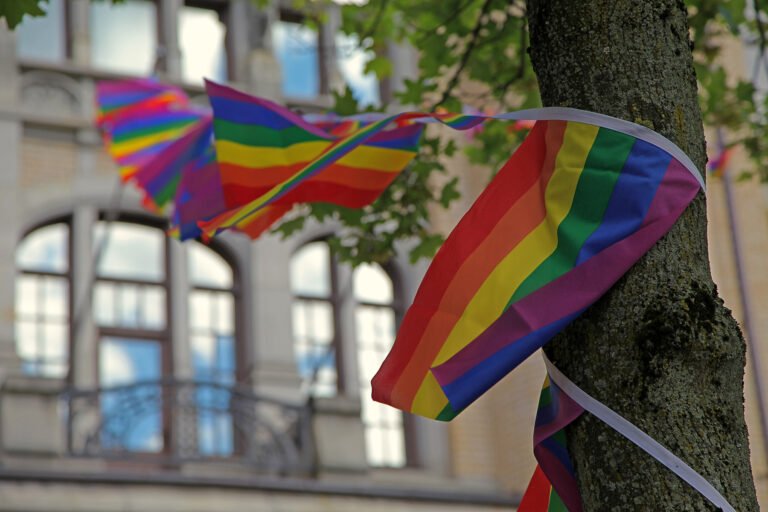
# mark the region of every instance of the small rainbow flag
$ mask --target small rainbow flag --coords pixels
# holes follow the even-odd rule
[[[181,88],[162,83],[153,79],[138,78],[136,79],[114,80],[101,81],[96,84],[97,124],[100,128],[112,131],[107,127],[112,121],[136,109],[146,110],[173,108],[182,108],[188,106],[188,98]]]
[[[119,166],[121,178],[125,181],[132,179],[137,172],[183,134],[204,117],[204,113],[189,107],[187,98],[182,90],[147,79],[134,80],[106,81],[97,83],[97,124],[102,131],[108,151]]]
[[[185,149],[180,150],[181,165],[177,169],[179,177],[174,199],[174,209],[171,219],[171,234],[182,240],[197,238],[202,234],[198,226],[199,221],[215,217],[226,210],[218,165],[215,160],[215,152],[212,140],[213,136],[211,121],[209,117],[206,122],[198,129],[185,135],[180,143]]]
[[[214,113],[215,144],[227,206],[233,210],[202,225],[210,235],[220,229],[233,227],[251,233],[264,231],[250,225],[255,223],[263,226],[268,218],[279,218],[277,211],[285,211],[288,206],[304,202],[328,202],[357,209],[373,202],[415,156],[423,126],[404,122],[388,130],[383,129],[391,124],[388,117],[374,122],[380,115],[318,120],[313,124],[294,113],[267,100],[255,97],[212,82],[205,82]],[[345,144],[362,133],[366,134],[347,152]],[[332,132],[350,134],[341,138],[320,128],[330,126]],[[270,206],[269,214],[260,210]],[[369,131],[372,126],[378,128],[373,133]]]
[[[596,301],[670,228],[701,187],[693,164],[680,150],[656,133],[633,124],[612,120],[613,129],[602,125],[603,116],[594,115],[590,123],[573,121],[539,121],[447,239],[433,261],[402,324],[396,342],[372,383],[374,399],[407,411],[437,419],[451,419]],[[671,154],[665,147],[675,147]]]
[[[566,445],[564,428],[578,417],[584,410],[546,377],[540,396],[534,431],[534,455],[539,462],[517,512],[579,512],[582,508],[574,471]]]

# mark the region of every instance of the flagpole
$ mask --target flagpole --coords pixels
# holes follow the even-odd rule
[[[762,435],[765,454],[768,459],[768,408],[766,402],[762,363],[758,342],[755,338],[755,332],[752,317],[752,306],[750,296],[747,289],[747,281],[744,268],[740,237],[737,226],[737,220],[734,205],[732,178],[728,168],[724,168],[721,175],[724,186],[725,198],[734,261],[742,310],[742,327],[751,356],[753,380],[756,390]],[[724,144],[722,132],[718,129],[718,142],[724,148]]]

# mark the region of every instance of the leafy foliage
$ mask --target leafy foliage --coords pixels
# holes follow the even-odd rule
[[[362,47],[377,55],[366,68],[381,78],[392,72],[381,49],[393,41],[411,45],[419,50],[418,76],[405,80],[403,90],[395,94],[394,101],[423,110],[445,109],[457,112],[468,107],[474,111],[495,113],[511,109],[534,107],[540,104],[536,82],[527,55],[528,39],[525,2],[521,0],[449,0],[413,2],[409,0],[371,0],[364,5],[346,5],[342,7],[343,31],[357,35]],[[766,31],[768,9],[758,0],[686,0],[690,15],[692,47],[700,89],[701,106],[707,126],[726,128],[732,137],[728,144],[741,144],[750,155],[753,169],[768,181],[767,94],[756,91],[753,84],[758,73],[768,74]],[[316,218],[335,217],[343,226],[342,237],[333,242],[341,257],[354,263],[368,260],[381,261],[393,254],[392,244],[400,239],[415,236],[420,241],[411,252],[411,258],[430,257],[441,243],[441,237],[430,230],[430,214],[436,206],[446,208],[459,196],[459,179],[434,179],[445,172],[440,154],[446,155],[453,150],[444,134],[437,132],[426,137],[419,158],[376,203],[356,217],[333,208],[309,209],[308,215]],[[490,169],[498,169],[526,133],[511,128],[508,123],[492,122],[473,132],[472,142],[463,147],[472,163],[485,164]],[[746,76],[735,76],[725,71],[722,54],[736,36],[754,47],[757,58]],[[337,96],[337,103],[347,114],[350,110],[350,96]],[[731,169],[734,174],[744,174],[746,169]],[[289,224],[278,229],[285,234]]]
[[[35,17],[44,16],[46,12],[42,7],[42,4],[47,4],[49,0],[5,0],[0,3],[0,19],[5,18],[7,24],[9,28],[14,29],[22,20],[25,15]]]
[[[371,0],[341,5],[343,32],[356,35],[361,47],[373,55],[365,70],[381,78],[391,75],[394,66],[383,50],[392,42],[408,44],[419,50],[418,75],[405,80],[401,89],[392,98],[396,103],[420,110],[459,111],[466,107],[482,113],[539,106],[538,87],[527,56],[528,40],[525,0]],[[761,73],[768,81],[768,0],[686,0],[703,116],[707,126],[726,128],[731,135],[730,145],[742,145],[751,157],[753,169],[768,181],[768,93],[755,90],[755,78]],[[443,238],[432,230],[431,214],[437,209],[449,207],[460,195],[460,178],[446,176],[444,158],[457,150],[455,142],[439,130],[427,130],[417,159],[404,171],[374,204],[359,211],[319,203],[298,208],[275,230],[287,237],[299,230],[308,218],[336,220],[343,228],[331,242],[341,259],[355,264],[366,261],[385,261],[393,255],[396,242],[411,240],[411,260],[433,256]],[[497,169],[523,137],[524,131],[516,131],[500,121],[472,131],[472,141],[463,148],[471,162]],[[752,47],[756,56],[745,76],[728,74],[721,56],[735,36]],[[37,16],[45,14],[41,7],[47,0],[0,1],[0,14],[13,29],[26,14]],[[296,9],[312,9],[316,14],[306,17],[307,24],[324,21],[323,9],[333,6],[332,0],[294,0]],[[347,115],[362,111],[349,88],[334,94],[336,113]],[[731,169],[736,174],[748,174],[748,169]],[[267,0],[252,0],[257,5],[265,5]]]

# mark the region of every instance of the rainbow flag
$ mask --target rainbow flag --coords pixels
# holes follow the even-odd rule
[[[187,97],[180,89],[147,79],[135,79],[133,80],[105,81],[97,83],[97,124],[102,131],[108,152],[119,166],[121,178],[125,181],[131,180],[142,168],[205,116],[203,112],[189,107]]]
[[[179,136],[172,140],[166,145],[151,159],[146,162],[133,176],[133,180],[145,193],[151,199],[158,210],[162,210],[182,199],[179,195],[179,185],[184,175],[198,169],[202,166],[215,166],[215,156],[212,144],[212,125],[210,116],[201,115],[196,123]]]
[[[564,428],[585,411],[546,377],[540,396],[534,430],[534,455],[539,462],[517,512],[563,512],[567,511],[576,512],[581,511],[581,501],[574,471],[567,448],[565,440]],[[551,481],[548,475],[552,475]]]
[[[138,78],[136,79],[114,80],[96,82],[96,88],[97,116],[96,121],[98,126],[109,131],[108,125],[114,120],[136,109],[147,111],[148,110],[174,108],[182,108],[188,106],[188,99],[183,90],[178,87],[162,83],[153,79]]]
[[[716,148],[717,152],[714,157],[710,158],[707,164],[707,169],[710,174],[719,177],[723,177],[727,171],[730,161],[732,155],[733,149],[725,144],[722,130],[718,130],[717,135]]]
[[[374,399],[414,413],[448,421],[577,317],[580,313],[605,293],[673,224],[701,187],[692,164],[678,148],[670,154],[658,134],[629,123],[613,122],[618,128],[601,127],[603,116],[594,116],[594,124],[572,121],[540,121],[455,228],[434,259],[403,322],[392,350],[372,382]]]
[[[186,134],[185,143],[188,148],[184,158],[183,165],[178,170],[179,177],[174,199],[174,210],[171,219],[171,234],[180,239],[185,240],[199,237],[202,233],[198,226],[198,222],[204,219],[209,219],[226,211],[218,165],[215,159],[215,153],[212,141],[212,125],[209,118],[207,124],[195,133]]]
[[[234,228],[252,232],[251,224],[260,223],[276,215],[274,206],[284,210],[286,206],[304,202],[328,202],[357,209],[373,202],[407,164],[414,158],[423,126],[406,122],[396,123],[392,129],[384,130],[392,124],[389,117],[376,121],[382,115],[377,114],[348,119],[338,117],[330,122],[336,133],[351,133],[343,139],[318,127],[328,127],[328,120],[314,120],[316,125],[274,103],[210,82],[205,82],[214,113],[215,142],[226,202],[231,211],[203,225],[211,235],[221,228]],[[354,138],[361,133],[366,135],[348,151],[344,150],[342,143]],[[273,192],[288,180],[290,186],[281,195]],[[302,173],[307,167],[324,172]],[[271,207],[269,214],[259,211],[267,206]],[[380,127],[373,132],[366,131],[372,126]],[[341,146],[343,155],[334,152]],[[256,208],[250,207],[254,202],[260,205]]]

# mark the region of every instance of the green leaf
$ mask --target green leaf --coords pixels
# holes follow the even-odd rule
[[[295,233],[300,231],[304,226],[306,220],[306,216],[300,216],[293,219],[284,221],[278,226],[271,231],[274,233],[280,234],[282,239],[286,239]]]
[[[461,195],[457,189],[458,181],[458,177],[454,177],[444,186],[441,192],[439,202],[444,208],[448,208],[451,202],[461,197]]]
[[[13,30],[22,20],[25,15],[35,17],[44,16],[47,12],[41,8],[41,4],[48,3],[48,0],[5,0],[0,3],[0,19],[5,18],[9,28]]]
[[[349,115],[353,115],[359,113],[359,105],[351,89],[347,84],[342,92],[332,91],[334,103],[333,110],[336,114],[344,116]]]
[[[382,56],[378,56],[367,62],[364,68],[364,74],[374,73],[378,79],[389,77],[392,72],[392,62],[387,58]]]
[[[436,234],[430,234],[421,239],[417,246],[412,249],[409,254],[410,263],[415,263],[422,258],[432,258],[442,244],[444,239],[442,235]]]

